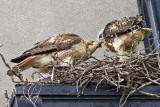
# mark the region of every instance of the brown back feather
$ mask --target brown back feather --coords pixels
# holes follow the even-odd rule
[[[32,55],[36,55],[40,54],[53,52],[67,49],[71,48],[72,46],[81,42],[82,38],[77,35],[73,34],[61,34],[61,35],[50,37],[47,39],[43,41],[36,43],[33,48],[30,49],[26,51],[20,56],[11,60],[11,62],[19,63],[20,62],[26,58]]]
[[[128,17],[124,17],[118,20],[115,20],[107,24],[104,30],[103,35],[105,39],[109,39],[115,37],[116,35],[118,36],[125,33],[129,32],[136,29],[144,27],[144,21],[143,21],[141,16],[137,15],[138,16]]]

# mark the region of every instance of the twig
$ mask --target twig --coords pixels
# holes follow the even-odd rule
[[[0,55],[6,67],[10,69],[8,70],[11,70],[15,76],[17,76],[21,81],[22,82],[24,83],[24,81],[21,76],[22,75],[18,74],[12,69],[11,68],[7,62],[6,61],[2,54],[0,52]]]
[[[147,82],[149,83],[144,84],[138,88],[137,89],[133,88],[130,88],[134,90],[130,92],[121,106],[125,106],[124,105],[126,102],[129,96],[136,92],[142,92],[142,93],[144,92],[139,90],[143,88],[144,88],[144,87],[149,85],[153,83],[151,82]],[[160,77],[159,79],[154,80],[154,82],[160,81]]]
[[[0,53],[0,55],[6,67],[10,69],[11,71],[11,68],[7,62],[6,61],[3,55]]]
[[[9,99],[9,98],[7,90],[5,90],[5,96],[7,103]]]
[[[129,89],[124,89],[122,96],[119,103],[119,107],[123,107],[121,105],[123,101],[128,90]],[[128,76],[127,74],[128,81],[127,79],[127,86],[130,87],[130,79],[131,81],[130,76],[130,72]]]

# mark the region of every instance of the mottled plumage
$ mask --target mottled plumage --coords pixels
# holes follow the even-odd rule
[[[105,27],[104,32],[103,30],[103,35],[104,39],[109,39],[120,35],[125,33],[130,32],[137,29],[145,27],[144,26],[144,21],[143,21],[141,16],[137,15],[138,16],[128,17],[124,17],[120,19],[112,21],[113,22],[108,23]]]
[[[83,39],[77,35],[73,34],[60,34],[62,35],[53,36],[43,41],[37,43],[30,49],[26,51],[20,56],[11,60],[11,62],[17,63],[19,64],[12,68],[17,72],[20,72],[25,70],[31,67],[40,69],[39,70],[39,72],[44,73],[51,71],[51,68],[48,68],[48,65],[51,65],[51,62],[55,65],[67,66],[79,64],[82,61],[87,60],[92,53],[99,47],[99,44],[93,43]],[[12,76],[14,75],[10,70],[6,73],[10,76]]]
[[[123,57],[124,51],[127,51],[128,53],[133,52],[135,52],[139,43],[139,41],[143,40],[145,36],[149,36],[151,32],[151,29],[149,28],[144,28],[144,21],[143,21],[141,16],[137,15],[138,16],[128,17],[124,17],[120,19],[116,20],[113,21],[107,24],[103,30],[102,29],[98,36],[100,40],[105,41],[105,45],[107,49],[108,50],[112,52],[116,52],[121,56],[119,60],[119,61],[123,62],[124,61]]]
[[[71,48],[74,44],[77,44],[81,42],[82,38],[77,35],[73,34],[61,34],[61,35],[49,37],[49,38],[43,41],[41,41],[35,44],[34,47],[33,47],[30,49],[24,52],[21,56],[11,60],[11,62],[18,63],[28,57],[32,55],[38,55],[40,54],[53,52],[62,50]]]

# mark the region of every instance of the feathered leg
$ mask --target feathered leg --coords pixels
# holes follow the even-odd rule
[[[124,62],[126,60],[123,58],[124,52],[124,45],[121,45],[118,50],[118,53],[120,56],[119,62]]]

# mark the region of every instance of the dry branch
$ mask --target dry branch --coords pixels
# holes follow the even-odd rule
[[[6,61],[3,55],[0,53],[0,55],[6,67],[14,73],[14,75],[18,77],[21,81],[22,82],[24,82],[23,78],[22,80],[22,75],[21,74],[17,74],[9,65]]]

